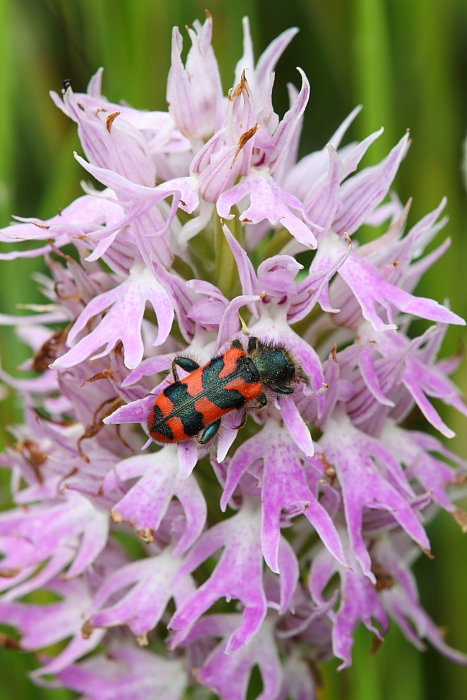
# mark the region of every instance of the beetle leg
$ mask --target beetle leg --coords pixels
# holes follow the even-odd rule
[[[245,410],[243,413],[240,424],[238,426],[234,426],[235,429],[239,430],[243,428],[246,422],[247,415],[247,411]]]
[[[310,383],[309,378],[301,368],[298,368],[295,375],[296,379],[299,382],[304,382],[308,387]]]
[[[213,422],[205,428],[200,437],[198,441],[200,444],[204,444],[211,440],[217,433],[220,427],[221,421],[220,417]]]
[[[178,370],[177,372],[176,365],[177,365],[187,372],[193,372],[201,366],[194,361],[188,358],[184,357],[175,357],[172,362],[171,367],[174,380],[177,382],[179,381]]]
[[[258,395],[257,400],[258,398],[258,403],[252,406],[245,408],[243,414],[241,421],[239,425],[234,427],[238,430],[244,427],[246,420],[247,416],[247,412],[260,410],[266,406],[268,402],[267,396],[263,392]]]
[[[258,403],[257,405],[252,407],[250,410],[259,410],[263,408],[267,405],[268,401],[267,397],[265,393],[261,392],[258,396],[257,399],[258,399]]]
[[[261,347],[261,343],[257,337],[252,336],[249,338],[248,345],[248,351],[247,349],[248,354],[252,354],[255,350],[257,350]]]
[[[177,365],[183,369],[188,372],[193,372],[201,366],[196,362],[188,357],[178,356],[174,361]]]
[[[178,372],[176,368],[176,364],[177,358],[176,358],[172,361],[171,365],[171,369],[174,381],[176,382],[180,381],[179,380]]]
[[[261,392],[257,397],[257,403],[244,409],[245,413],[251,411],[255,411],[260,410],[266,406],[268,402],[267,395],[263,392]]]
[[[278,394],[289,395],[295,392],[295,387],[291,387],[283,386],[284,387],[276,386],[270,386],[270,387],[274,392]]]

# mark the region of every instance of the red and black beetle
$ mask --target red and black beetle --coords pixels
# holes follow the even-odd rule
[[[285,347],[272,344],[265,344],[255,337],[250,337],[246,353],[239,340],[234,340],[228,350],[202,367],[187,357],[176,357],[172,363],[172,373],[175,381],[164,389],[156,398],[148,419],[148,429],[151,436],[156,442],[169,443],[181,443],[201,433],[198,442],[203,445],[213,438],[219,430],[222,416],[231,411],[241,409],[256,398],[256,404],[246,408],[240,427],[244,424],[247,411],[262,409],[267,403],[267,396],[262,389],[267,388],[278,394],[290,394],[294,392],[294,383],[306,379],[297,363]],[[177,365],[191,374],[180,380],[178,376]]]

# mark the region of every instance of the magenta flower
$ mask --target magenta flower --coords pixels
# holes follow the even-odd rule
[[[290,108],[280,120],[271,103],[275,65],[297,30],[286,30],[255,62],[248,21],[244,21],[244,47],[229,94],[224,97],[211,41],[212,21],[210,15],[187,32],[192,45],[183,64],[181,32],[174,28],[167,92],[169,112],[145,112],[108,102],[101,94],[101,70],[91,80],[87,94],[51,95],[59,108],[76,123],[85,158],[76,154],[76,161],[100,183],[48,221],[18,218],[0,232],[1,241],[38,241],[36,248],[0,254],[1,259],[44,256],[51,275],[40,277],[47,305],[25,317],[0,316],[0,323],[14,325],[33,355],[20,369],[37,373],[14,379],[0,368],[0,379],[23,400],[24,422],[12,428],[13,442],[2,456],[2,465],[10,470],[14,507],[0,515],[0,622],[18,629],[21,648],[34,651],[42,666],[32,674],[39,683],[66,686],[93,700],[180,700],[211,689],[226,700],[244,700],[255,665],[262,675],[261,700],[312,700],[316,695],[315,665],[335,656],[343,669],[352,663],[353,630],[361,623],[381,641],[393,622],[419,650],[428,642],[453,661],[467,665],[467,656],[450,648],[420,603],[411,565],[420,552],[431,552],[425,524],[441,506],[466,529],[467,517],[456,505],[456,485],[465,482],[467,465],[429,432],[410,430],[405,423],[416,406],[431,427],[449,439],[454,433],[432,402],[438,399],[467,416],[467,407],[450,377],[460,358],[437,359],[447,325],[465,323],[449,306],[413,293],[422,274],[446,251],[448,241],[421,257],[444,223],[439,220],[445,202],[405,232],[408,211],[389,190],[409,144],[406,133],[378,166],[356,170],[380,130],[358,143],[342,146],[346,131],[359,110],[354,110],[322,149],[296,161],[302,118],[309,96],[309,81],[299,68],[300,87],[289,88]],[[370,243],[358,246],[359,227],[390,222],[386,233]],[[51,591],[55,601],[45,605],[22,598],[38,590]],[[409,327],[416,316],[431,322],[420,336]],[[134,541],[128,552],[118,543],[121,533]],[[62,254],[64,245],[76,248],[76,257]],[[306,250],[307,269],[294,257]],[[277,254],[262,256],[270,243]],[[63,642],[55,656],[48,648]]]

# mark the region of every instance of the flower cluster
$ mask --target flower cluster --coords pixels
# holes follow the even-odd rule
[[[32,358],[21,369],[35,371],[35,377],[14,378],[1,371],[1,379],[23,397],[24,424],[11,428],[15,441],[0,459],[10,470],[15,507],[0,516],[0,623],[20,630],[20,648],[34,651],[41,665],[32,674],[37,683],[62,684],[93,700],[178,700],[199,683],[227,700],[244,700],[254,665],[262,675],[262,700],[315,698],[314,664],[334,656],[349,667],[355,626],[362,624],[382,641],[392,619],[417,648],[427,640],[449,658],[465,665],[467,657],[447,646],[438,628],[421,606],[410,566],[418,553],[431,551],[423,523],[441,506],[466,527],[467,517],[453,504],[451,486],[466,479],[467,465],[430,434],[408,427],[414,408],[445,438],[453,435],[430,400],[436,398],[467,415],[467,408],[450,378],[459,358],[436,359],[447,325],[465,322],[446,306],[412,293],[421,276],[446,250],[448,241],[423,257],[423,252],[441,228],[444,203],[408,230],[408,210],[389,189],[410,142],[406,133],[379,165],[355,171],[380,130],[359,143],[340,144],[358,109],[354,110],[322,149],[297,160],[302,117],[309,97],[309,81],[299,69],[300,90],[289,85],[290,108],[281,120],[271,104],[275,64],[297,30],[284,31],[255,62],[248,23],[244,20],[244,48],[231,90],[225,98],[211,42],[212,22],[210,15],[188,31],[192,44],[184,65],[180,32],[174,28],[167,92],[169,112],[144,112],[108,102],[101,94],[101,70],[92,79],[86,94],[75,94],[69,85],[52,100],[77,126],[84,154],[75,160],[104,187],[84,186],[85,194],[49,220],[20,219],[0,232],[1,241],[39,241],[36,247],[1,255],[2,259],[44,256],[51,276],[39,276],[47,304],[29,317],[2,317],[31,348]],[[268,404],[250,415],[241,431],[242,411],[226,413],[217,436],[205,444],[194,438],[161,446],[148,439],[147,419],[157,395],[172,382],[171,363],[180,354],[203,365],[238,341],[246,351],[249,336],[290,351],[301,371],[293,394],[268,392]],[[353,236],[363,224],[377,226],[387,222],[387,233],[361,246]],[[50,603],[27,602],[23,596],[39,589],[50,591]],[[430,320],[421,336],[412,332],[413,317]],[[46,649],[59,642],[59,653]]]

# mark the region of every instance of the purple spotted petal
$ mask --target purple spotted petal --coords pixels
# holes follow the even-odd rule
[[[88,499],[75,492],[65,492],[64,497],[53,506],[37,505],[31,506],[26,510],[8,511],[0,515],[0,535],[15,536],[17,543],[16,549],[11,551],[7,561],[2,560],[2,566],[9,569],[20,568],[31,563],[38,563],[50,557],[61,544],[73,547],[75,551],[74,563],[68,573],[69,577],[81,574],[96,558],[105,545],[108,535],[108,517],[105,512],[97,510]],[[77,537],[82,538],[78,547]]]
[[[430,550],[430,545],[425,532],[406,495],[402,496],[398,490],[380,472],[378,466],[379,453],[375,453],[371,439],[352,427],[349,420],[341,416],[329,423],[325,434],[320,441],[326,460],[334,466],[343,490],[343,498],[349,537],[353,552],[364,573],[371,581],[375,581],[371,568],[370,558],[362,534],[362,519],[364,507],[389,510],[393,517],[418,544],[423,550]]]
[[[355,295],[360,305],[364,318],[370,322],[375,330],[387,330],[394,328],[392,307],[394,306],[404,312],[435,321],[465,325],[465,321],[456,314],[433,300],[421,297],[415,297],[384,280],[370,264],[358,255],[352,253],[339,269],[339,273]],[[383,322],[377,310],[377,304],[381,305],[387,313],[388,323]]]
[[[352,568],[345,569],[332,559],[326,550],[322,550],[314,559],[310,572],[309,587],[312,597],[319,603],[323,603],[323,590],[333,574],[338,571],[341,581],[341,600],[339,608],[336,613],[330,613],[333,623],[332,637],[334,655],[343,660],[340,669],[346,668],[351,665],[351,649],[353,645],[353,630],[360,621],[381,640],[388,628],[388,618],[374,586],[363,574],[349,551],[345,553],[352,564]],[[373,623],[373,619],[378,623],[379,628]]]
[[[408,134],[405,134],[383,162],[376,166],[365,169],[345,182],[341,189],[341,201],[333,225],[334,230],[338,233],[344,233],[353,234],[366,218],[383,199],[387,193],[401,161],[406,153],[408,142]]]
[[[308,248],[315,248],[317,244],[314,231],[319,231],[320,227],[314,225],[310,227],[301,219],[306,217],[301,204],[298,199],[282,190],[270,177],[261,175],[251,175],[221,195],[217,203],[217,210],[220,216],[227,219],[232,218],[229,209],[249,194],[250,200],[250,206],[241,212],[241,221],[251,223],[258,223],[266,219],[273,225],[279,224],[290,232],[300,243]],[[297,211],[302,218],[293,212]]]
[[[186,523],[185,530],[176,547],[174,555],[182,554],[195,542],[203,530],[206,518],[206,503],[196,480],[192,477],[183,480],[178,477],[179,465],[174,448],[166,447],[155,453],[149,453],[128,458],[116,465],[115,472],[111,472],[104,483],[103,492],[107,493],[130,479],[141,477],[113,507],[112,516],[115,522],[124,521],[130,523],[145,541],[153,541],[157,531],[173,497],[177,497],[184,509]]]
[[[312,670],[307,662],[306,658],[303,658],[299,651],[289,655],[285,662],[283,669],[283,679],[280,693],[277,697],[277,700],[314,700],[317,696],[317,682],[313,675]]]
[[[154,344],[161,344],[166,340],[172,325],[174,314],[173,306],[166,292],[151,272],[141,266],[135,266],[128,280],[112,290],[96,297],[87,307],[76,321],[68,336],[70,343],[79,335],[91,318],[110,308],[95,329],[76,343],[67,353],[54,362],[54,368],[64,368],[73,366],[100,350],[92,359],[96,359],[108,354],[119,340],[123,343],[125,355],[125,365],[130,369],[137,367],[142,360],[144,349],[143,342],[139,332],[147,300],[151,303],[158,318],[158,334]]]
[[[295,514],[303,512],[334,556],[345,565],[345,561],[338,535],[330,517],[320,504],[306,482],[304,469],[297,456],[297,451],[290,439],[286,430],[280,430],[272,421],[269,427],[245,443],[239,448],[229,464],[226,483],[220,506],[225,509],[243,474],[249,469],[253,469],[255,464],[259,459],[263,460],[261,480],[262,492],[262,524],[261,537],[263,554],[267,563],[273,571],[279,572],[280,515],[282,511],[289,510]]]
[[[225,641],[218,645],[208,657],[202,668],[198,670],[197,675],[202,683],[212,688],[225,700],[241,700],[245,697],[250,675],[254,665],[258,665],[263,680],[262,700],[272,700],[277,697],[282,675],[274,638],[272,621],[265,620],[258,633],[248,646],[237,651],[233,654],[228,652],[227,644]]]
[[[314,452],[313,444],[310,433],[298,410],[296,405],[291,398],[286,397],[280,402],[281,416],[293,439],[306,456],[312,456]]]
[[[195,24],[195,31],[188,29],[192,43],[184,68],[181,59],[181,54],[183,43],[182,37],[177,27],[173,29],[172,39],[171,68],[168,75],[167,96],[171,114],[181,132],[189,138],[200,139],[211,136],[215,132],[218,103],[222,98],[222,91],[219,72],[211,45],[212,25],[212,17],[208,15],[203,26]]]
[[[212,576],[176,611],[169,624],[170,629],[180,630],[196,620],[220,597],[238,598],[244,606],[241,624],[229,638],[226,649],[227,653],[232,653],[249,642],[261,626],[266,614],[266,600],[262,584],[262,562],[261,547],[258,536],[260,531],[260,508],[251,498],[245,498],[241,511],[234,517],[215,526],[202,535],[189,554],[181,570],[183,574],[193,570],[203,561],[223,545],[224,550]]]
[[[79,664],[72,665],[57,673],[58,678],[68,687],[77,692],[83,693],[91,700],[111,700],[117,696],[122,700],[180,700],[187,684],[186,672],[181,661],[163,658],[150,652],[128,646],[113,648],[111,654],[104,654],[90,658]]]
[[[168,548],[159,555],[133,562],[119,569],[107,579],[95,595],[90,613],[88,625],[92,627],[109,627],[119,625],[127,625],[136,636],[144,636],[157,625],[172,595],[180,604],[187,596],[186,582],[182,579],[174,580],[180,568],[181,560],[173,555],[172,550]],[[115,598],[122,589],[126,593],[116,602],[106,605],[110,598],[114,602]]]

